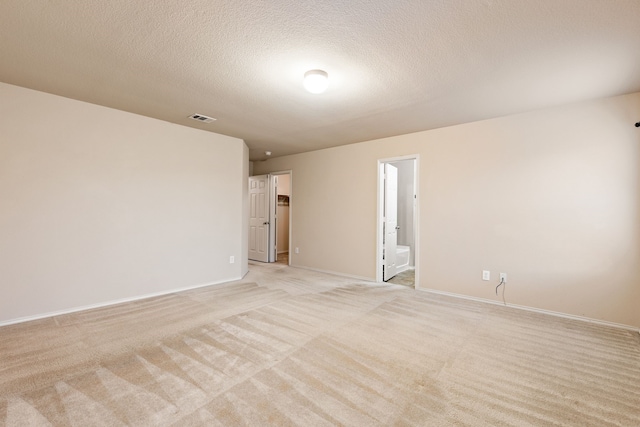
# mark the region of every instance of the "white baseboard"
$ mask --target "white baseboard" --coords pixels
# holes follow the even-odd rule
[[[0,327],[37,320],[62,315],[115,305],[160,296],[210,286],[241,280],[244,277],[236,277],[219,281],[196,285],[159,292],[115,300],[67,309],[57,311],[11,319],[4,321],[0,321]]]
[[[184,291],[241,280],[248,274],[246,272],[243,276],[202,284],[132,297],[115,300],[51,312],[2,321],[0,321],[0,327],[67,314],[73,313],[125,303]],[[559,317],[627,330],[638,332],[640,335],[640,330],[636,327],[628,325],[580,316],[563,313],[526,306],[511,304],[507,304],[507,307]],[[484,303],[495,305],[504,306],[502,302],[443,291],[425,288],[421,288],[415,287],[416,290]],[[303,266],[291,265],[290,267],[333,275],[343,277],[370,282],[375,282],[375,280],[367,277],[347,274],[328,270],[319,269]]]
[[[640,333],[638,327],[586,317],[574,315],[526,306],[511,304],[507,304],[506,306],[512,308],[527,311],[550,315],[552,316],[575,320],[621,329],[635,331]],[[506,305],[502,302],[459,294],[425,288],[415,288],[418,290],[458,298],[495,305],[504,306]]]
[[[338,276],[371,282],[375,282],[375,278],[346,274],[345,273],[333,271],[314,268],[303,266],[295,265],[291,264],[290,267],[306,270],[318,272]]]

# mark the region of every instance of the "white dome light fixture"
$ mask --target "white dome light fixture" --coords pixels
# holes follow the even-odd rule
[[[305,73],[303,82],[305,89],[311,93],[318,94],[325,92],[329,85],[328,76],[327,72],[320,70],[310,70]]]

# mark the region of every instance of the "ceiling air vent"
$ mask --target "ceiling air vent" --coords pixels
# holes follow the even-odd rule
[[[200,122],[206,123],[210,123],[216,120],[215,118],[210,117],[199,114],[194,114],[190,116],[189,117],[189,118]]]

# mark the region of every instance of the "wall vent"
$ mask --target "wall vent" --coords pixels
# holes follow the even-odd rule
[[[206,123],[210,123],[216,120],[215,118],[214,118],[199,114],[194,114],[190,116],[189,117],[189,118],[200,122]]]

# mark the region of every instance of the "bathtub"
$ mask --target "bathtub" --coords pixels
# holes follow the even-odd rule
[[[410,247],[408,246],[397,245],[396,256],[396,269],[397,273],[399,273],[409,269],[410,253]]]

